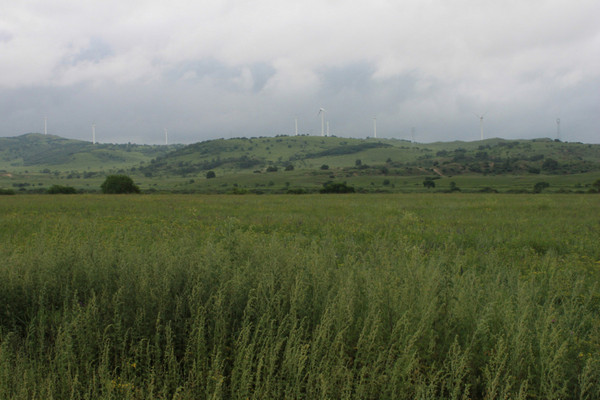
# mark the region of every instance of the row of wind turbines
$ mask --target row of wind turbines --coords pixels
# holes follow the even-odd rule
[[[325,115],[327,111],[322,106],[316,115],[321,117],[321,137],[330,136],[329,121],[325,121]],[[486,112],[482,114],[473,113],[480,120],[480,140],[484,140],[484,116],[488,113]],[[377,118],[373,116],[373,138],[377,138]],[[92,143],[96,145],[96,133],[95,129],[96,127],[95,123],[92,123]],[[560,118],[556,118],[557,132],[557,139],[560,139],[560,125],[561,121]],[[164,135],[165,145],[168,145],[168,132],[167,128],[164,128]],[[295,135],[298,136],[298,118],[295,116]],[[47,118],[45,115],[44,120],[44,135],[47,135]],[[415,129],[414,126],[411,130],[411,141],[415,142]]]

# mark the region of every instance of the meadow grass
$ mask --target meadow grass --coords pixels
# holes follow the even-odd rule
[[[279,398],[302,399],[600,399],[600,202],[597,196],[525,195],[410,194],[404,195],[212,196],[92,196],[9,196],[0,205],[0,399],[54,398],[59,399],[252,399]]]

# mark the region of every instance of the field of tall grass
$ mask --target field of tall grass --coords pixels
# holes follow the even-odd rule
[[[206,196],[5,196],[0,204],[0,399],[488,399],[600,399],[600,199],[593,195],[414,195]]]

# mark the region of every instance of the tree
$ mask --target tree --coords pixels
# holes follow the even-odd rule
[[[341,183],[329,182],[327,182],[322,185],[324,186],[320,191],[320,193],[353,193],[355,192],[355,188],[351,186],[348,186],[345,182]]]
[[[540,181],[542,182],[537,182],[534,186],[534,190],[533,188],[534,193],[540,193],[546,188],[550,186],[548,182]]]
[[[435,188],[435,182],[433,180],[429,179],[425,179],[423,182],[424,187],[429,188],[427,189],[434,188]]]
[[[57,185],[53,185],[46,191],[50,194],[74,194],[76,193],[76,189],[74,187],[68,186]]]
[[[215,172],[213,171],[208,171],[206,174],[206,178],[209,179],[215,178],[216,176]]]
[[[328,170],[329,168],[330,167],[326,164],[324,164],[319,168],[322,170]]]
[[[285,168],[285,171],[292,171],[294,170],[294,166],[292,164],[288,164]]]
[[[115,194],[136,193],[140,193],[139,187],[135,185],[133,181],[129,176],[125,175],[109,175],[101,185],[102,192],[106,194]]]
[[[542,166],[542,170],[549,171],[554,171],[558,169],[559,167],[559,163],[555,160],[551,158],[547,158],[543,163]]]
[[[599,194],[600,192],[600,179],[598,179],[592,184],[592,188],[593,186]]]

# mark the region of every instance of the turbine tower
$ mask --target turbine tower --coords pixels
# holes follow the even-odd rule
[[[168,145],[168,132],[166,128],[164,128],[165,136],[165,145]]]
[[[560,140],[560,118],[558,118],[556,119],[557,129],[557,140]]]
[[[376,138],[377,138],[377,130],[376,121],[376,117],[373,117],[373,137]]]
[[[92,143],[94,144],[96,143],[95,138],[95,123],[93,123],[92,126]]]
[[[320,108],[319,113],[317,113],[321,115],[321,136],[324,136],[324,115],[326,111],[324,108]]]
[[[483,120],[486,113],[487,115],[487,112],[480,115],[476,114],[475,114],[480,120],[480,136],[481,140],[484,140],[483,127]]]

